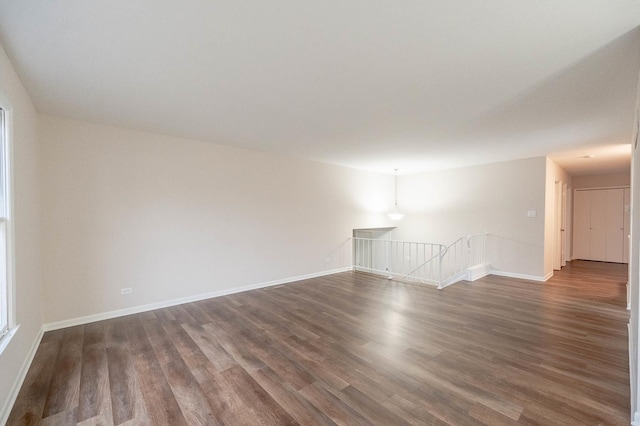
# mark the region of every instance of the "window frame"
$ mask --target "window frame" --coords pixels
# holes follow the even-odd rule
[[[0,208],[0,342],[0,353],[2,353],[17,330],[15,314],[15,285],[13,277],[14,265],[13,224],[11,219],[13,210],[12,189],[12,154],[11,150],[12,130],[12,117],[10,105],[0,92],[0,197],[5,199],[1,203],[4,207],[4,211]],[[5,260],[3,265],[1,259],[3,252]]]

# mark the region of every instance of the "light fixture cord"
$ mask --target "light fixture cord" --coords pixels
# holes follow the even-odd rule
[[[397,208],[397,195],[398,189],[397,182],[398,174],[397,176],[398,169],[394,169],[395,175],[395,205]]]

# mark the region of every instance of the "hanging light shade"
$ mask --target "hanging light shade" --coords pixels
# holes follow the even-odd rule
[[[402,219],[404,215],[399,210],[397,200],[397,181],[398,177],[397,175],[398,169],[394,169],[395,175],[395,182],[394,199],[395,201],[393,210],[389,213],[388,212],[388,217],[392,220],[397,221]]]

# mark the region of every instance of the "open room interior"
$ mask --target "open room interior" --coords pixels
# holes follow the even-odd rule
[[[69,2],[65,4],[0,1],[0,109],[2,113],[0,272],[0,424],[132,424],[161,424],[170,420],[150,407],[172,403],[171,424],[298,423],[462,424],[543,423],[554,409],[561,423],[640,424],[638,371],[640,257],[638,115],[640,62],[640,3],[583,2],[555,1],[553,7],[496,0],[480,3],[428,1],[419,4],[275,2],[176,4],[168,2]],[[101,402],[82,400],[83,390],[100,383]],[[256,403],[244,419],[221,405],[249,406]],[[561,396],[556,407],[545,415],[546,393]],[[88,358],[95,360],[96,375],[83,377]],[[133,380],[118,387],[122,367]],[[388,217],[395,207],[404,215],[399,221]],[[70,371],[61,372],[66,360],[74,360]],[[153,371],[158,382],[140,376]]]

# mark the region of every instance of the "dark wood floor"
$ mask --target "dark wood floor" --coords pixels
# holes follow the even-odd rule
[[[576,261],[545,284],[493,276],[471,283],[460,283],[441,291],[414,284],[406,284],[358,273],[346,273],[203,301],[46,333],[10,416],[9,425],[37,424],[46,425],[148,424],[163,425],[283,425],[287,424],[476,425],[528,424],[551,425],[629,424],[629,385],[625,296],[626,266]]]

